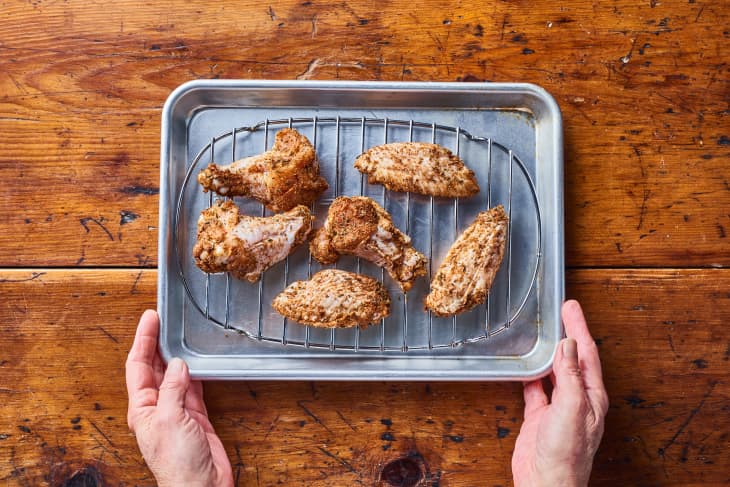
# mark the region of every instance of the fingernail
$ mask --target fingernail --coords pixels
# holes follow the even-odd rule
[[[563,341],[562,349],[563,353],[566,358],[577,359],[577,343],[573,338],[568,338]]]

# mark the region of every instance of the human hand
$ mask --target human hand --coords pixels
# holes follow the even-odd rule
[[[571,300],[563,304],[562,317],[567,337],[559,344],[551,377],[554,387],[549,402],[541,380],[526,383],[524,389],[525,408],[523,425],[517,438],[512,461],[513,478],[516,487],[525,486],[587,486],[594,456],[599,445],[604,429],[604,419],[608,409],[608,397],[603,382],[600,362],[596,345],[590,334],[581,308],[577,301]]]
[[[203,398],[203,390],[201,381],[191,381],[187,365],[179,358],[172,359],[165,370],[163,362],[158,351],[159,318],[156,312],[148,310],[141,317],[133,344],[126,362],[126,381],[129,399],[128,412],[128,423],[130,430],[134,433],[143,456],[160,487],[177,486],[212,487],[233,485],[231,465],[222,445],[209,420]]]

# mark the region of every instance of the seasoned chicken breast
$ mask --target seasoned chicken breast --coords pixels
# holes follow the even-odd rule
[[[193,249],[193,255],[197,266],[206,273],[230,272],[237,278],[255,282],[265,270],[287,257],[295,247],[305,241],[311,230],[314,218],[307,207],[300,205],[285,213],[269,217],[253,217],[239,214],[238,207],[230,200],[217,202],[212,206],[201,213],[198,222],[198,239]]]
[[[373,147],[358,157],[355,162],[355,168],[367,175],[369,183],[380,183],[390,190],[417,193],[430,196],[449,197],[467,197],[480,192],[474,173],[466,167],[463,161],[446,148],[435,144],[418,142],[407,142],[405,143],[392,143]]]
[[[500,205],[487,211],[481,212],[474,221],[453,244],[432,280],[430,293],[425,299],[425,308],[439,316],[449,316],[466,311],[484,302],[503,258],[507,233],[508,218],[503,207]]]
[[[278,313],[301,324],[319,327],[339,328],[369,325],[378,322],[390,314],[390,298],[384,286],[376,280],[366,276],[335,269],[327,269],[316,273],[310,280],[294,282],[274,299],[272,306]]]
[[[298,205],[310,206],[329,186],[319,172],[319,164],[315,154],[315,150],[309,140],[295,129],[283,129],[276,134],[272,149],[264,153],[236,161],[229,165],[222,166],[212,163],[198,175],[198,181],[206,192],[210,190],[224,196],[244,196],[253,198],[262,203],[273,212],[287,211]]]
[[[425,275],[427,261],[424,255],[413,248],[410,238],[394,226],[391,216],[379,205],[369,197],[337,197],[328,210],[328,215],[324,226],[316,232],[310,243],[310,251],[313,257],[321,263],[328,264],[336,262],[341,254],[348,254],[363,258],[383,267],[405,292],[409,291],[418,276]]]

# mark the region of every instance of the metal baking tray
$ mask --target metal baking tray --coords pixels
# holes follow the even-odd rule
[[[554,99],[542,88],[529,84],[495,83],[427,83],[215,80],[187,82],[173,92],[165,104],[162,117],[158,297],[161,325],[160,348],[165,361],[176,355],[187,361],[193,376],[206,379],[385,380],[528,380],[548,373],[562,330],[559,312],[564,297],[563,158],[561,113]],[[392,297],[391,315],[381,323],[368,327],[334,331],[305,327],[280,317],[270,306],[272,299],[291,282],[305,279],[322,268],[302,245],[286,260],[269,269],[259,283],[251,284],[224,274],[206,275],[195,266],[191,255],[199,212],[211,204],[215,196],[201,191],[195,177],[212,159],[221,164],[270,149],[275,133],[283,127],[295,127],[315,144],[322,172],[331,186],[312,207],[320,227],[335,196],[363,194],[374,198],[392,214],[395,224],[412,238],[415,247],[429,258],[430,270],[406,296],[381,268],[352,257],[343,257],[335,266],[381,279]],[[437,318],[423,309],[430,279],[455,239],[480,211],[502,203],[511,217],[506,255],[486,303],[453,318]],[[476,196],[459,200],[388,191],[379,185],[371,185],[353,166],[354,158],[372,145],[407,140],[435,142],[451,149],[476,173],[481,190]],[[259,203],[243,198],[233,199],[245,214],[269,215]]]

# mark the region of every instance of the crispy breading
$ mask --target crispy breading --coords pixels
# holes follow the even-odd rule
[[[278,313],[301,324],[329,328],[341,328],[373,324],[388,316],[390,312],[390,298],[384,286],[376,280],[366,276],[335,269],[328,269],[316,273],[310,280],[294,282],[290,285],[274,299],[272,306]]]
[[[225,166],[212,163],[198,175],[198,181],[202,186],[204,191],[210,190],[224,196],[242,196],[254,198],[262,203],[273,212],[287,211],[298,205],[310,206],[328,187],[326,180],[320,175],[318,162],[314,148],[308,139],[295,129],[283,129],[276,134],[272,149],[264,153],[239,160]]]
[[[198,220],[198,239],[193,249],[193,254],[197,266],[206,273],[230,272],[237,278],[255,282],[265,270],[287,257],[295,247],[305,241],[311,230],[314,218],[307,207],[300,205],[287,212],[269,217],[253,217],[239,214],[238,207],[230,200],[217,202],[208,209],[203,210]]]
[[[431,196],[448,197],[464,197],[471,196],[479,192],[479,187],[474,174],[461,159],[446,148],[436,144],[417,142],[405,142],[403,143],[391,143],[373,147],[358,157],[355,162],[355,167],[363,173],[367,174],[369,183],[379,183],[394,191],[412,192]]]
[[[487,211],[481,212],[472,223],[453,244],[432,280],[430,293],[425,299],[425,307],[438,316],[449,316],[466,311],[484,302],[502,261],[507,237],[508,218],[503,207],[500,205]]]
[[[410,290],[416,278],[426,274],[427,261],[424,255],[413,248],[410,238],[395,227],[391,217],[380,205],[368,197],[337,197],[330,207],[324,227],[316,231],[310,243],[310,252],[315,259],[324,264],[334,263],[343,254],[355,255],[370,261],[384,268],[399,285],[404,292]]]

